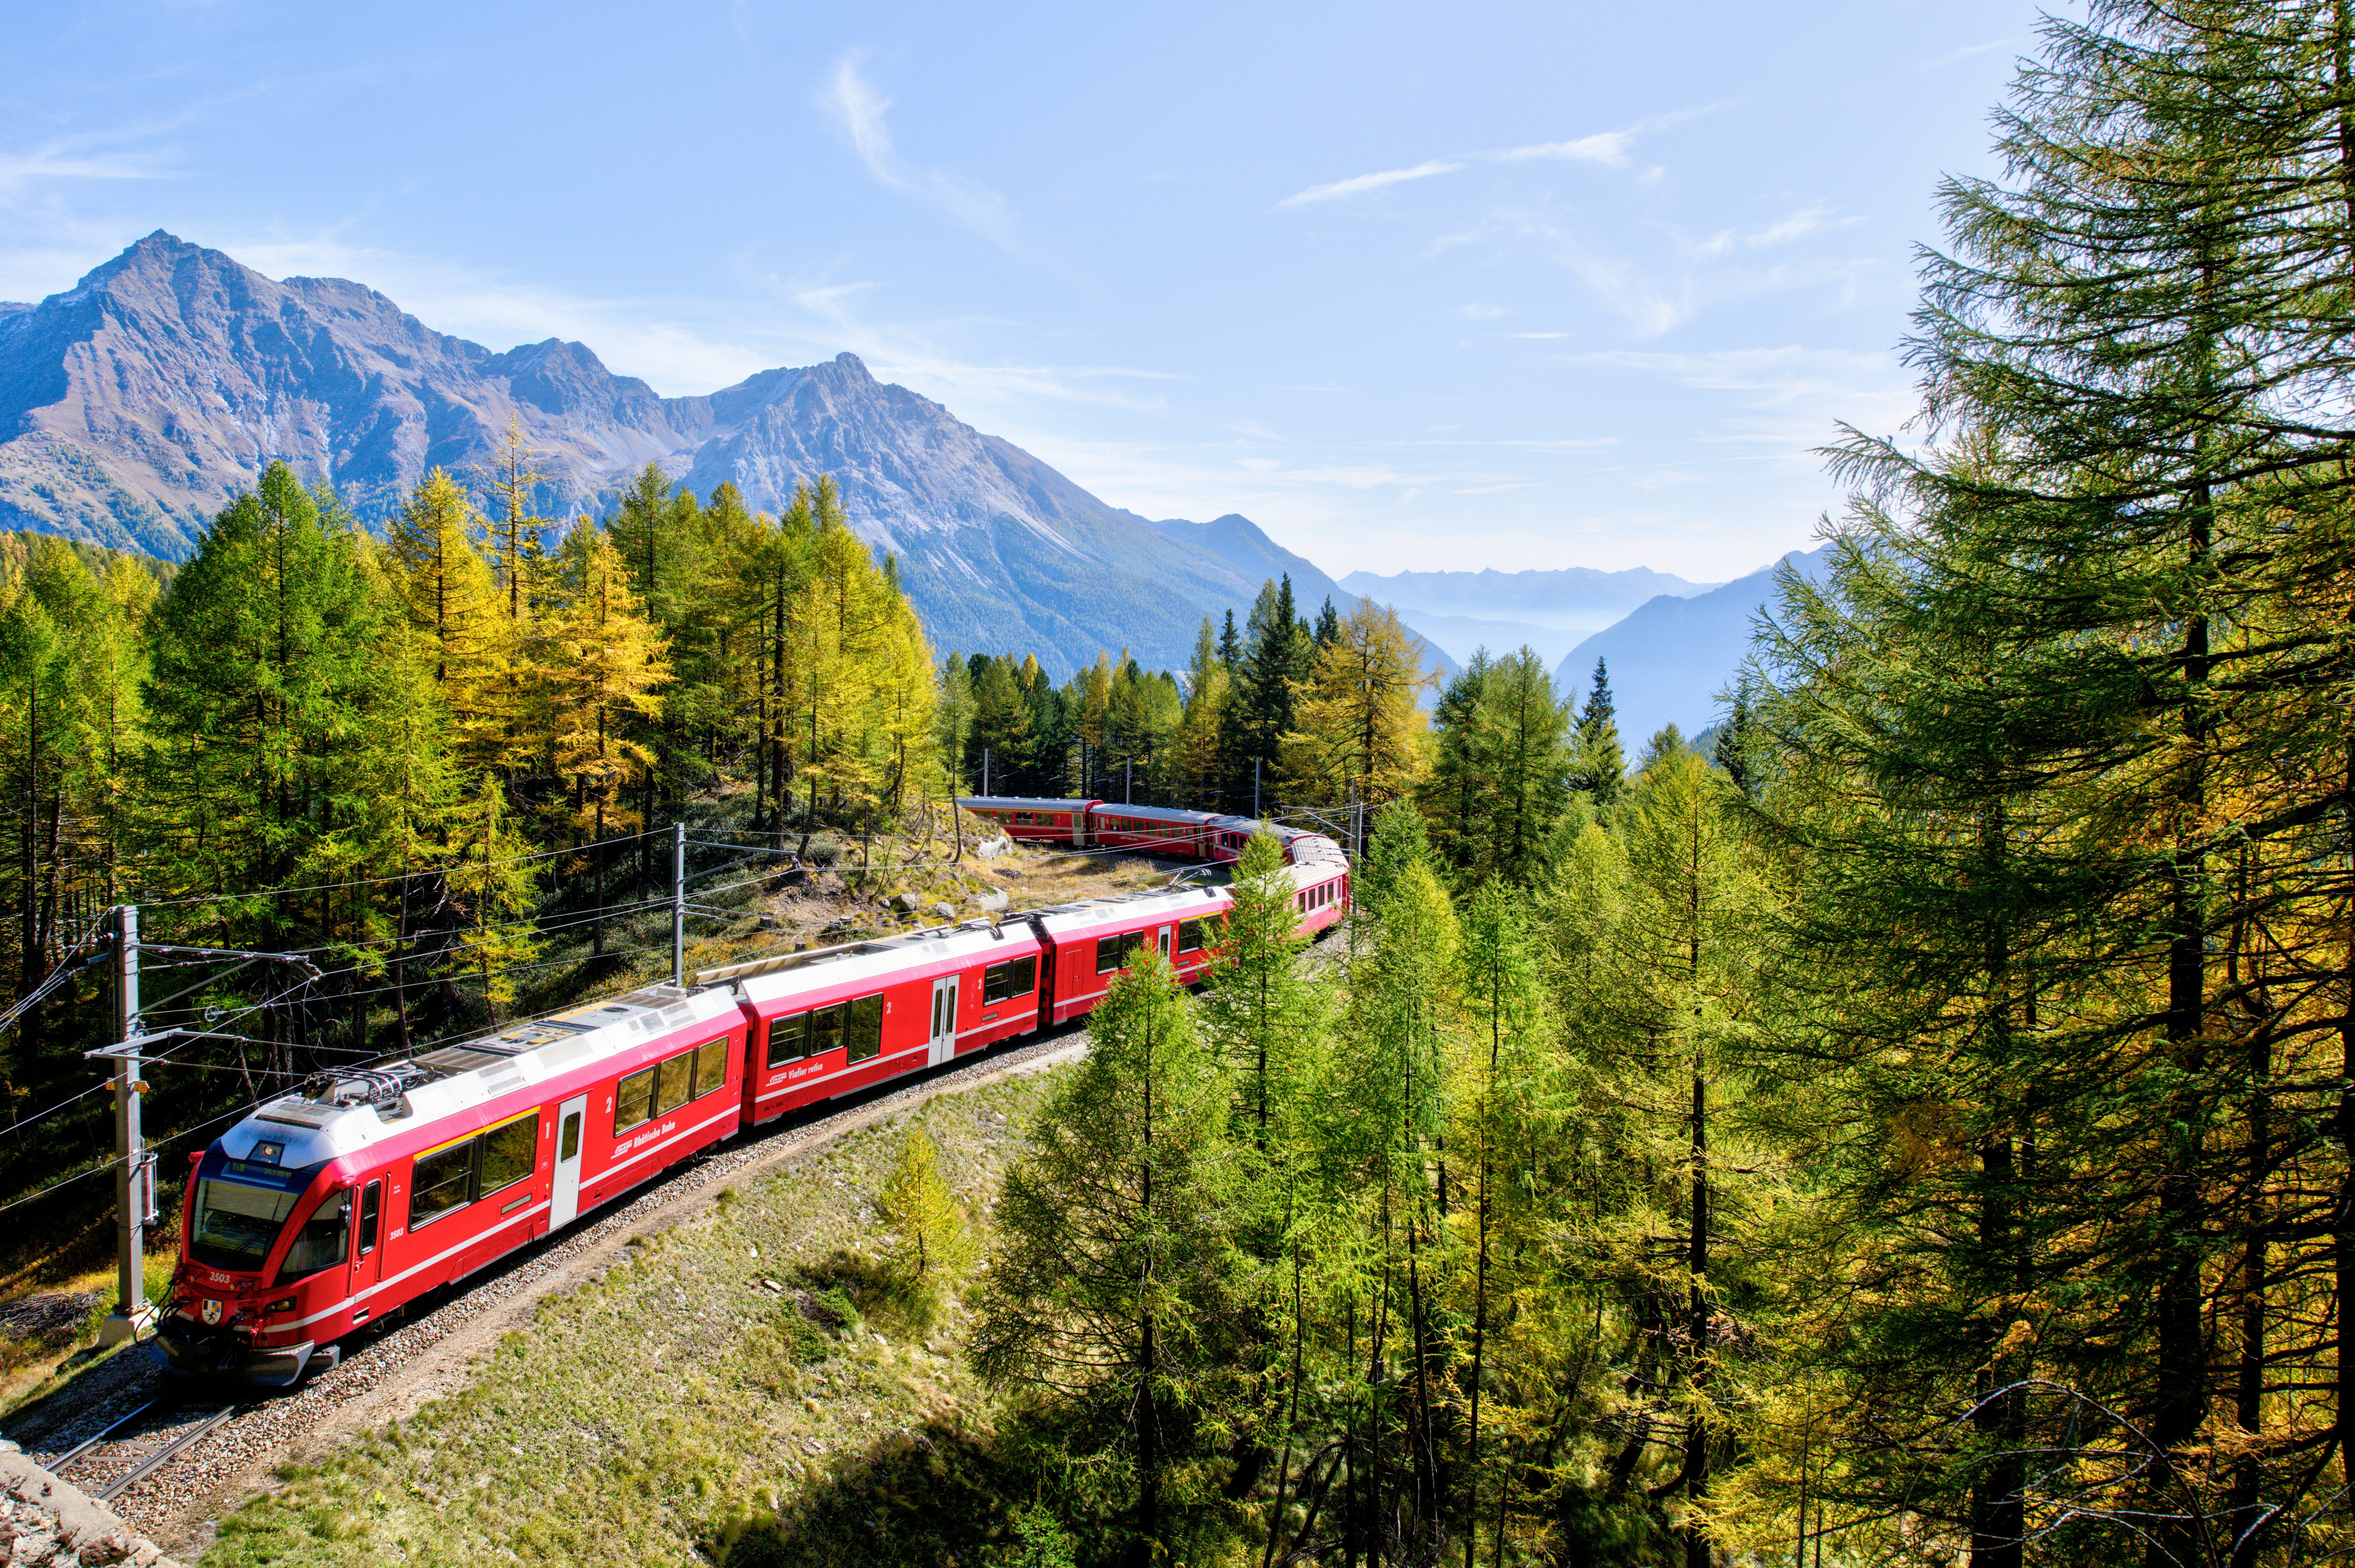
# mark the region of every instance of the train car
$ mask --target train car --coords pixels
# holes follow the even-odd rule
[[[1209,826],[1218,820],[1215,814],[1174,809],[1097,802],[1088,810],[1090,837],[1095,845],[1109,849],[1134,849],[1156,854],[1193,858],[1208,858]]]
[[[168,1369],[180,1373],[229,1372],[261,1383],[291,1383],[346,1333],[433,1288],[461,1278],[739,1128],[746,1016],[730,992],[637,991],[379,1068],[338,1070],[261,1107],[192,1160],[184,1201],[182,1260],[155,1342]]]
[[[1086,1014],[1141,951],[1158,951],[1188,985],[1206,978],[1231,895],[1224,887],[1180,886],[781,957],[720,971],[688,991],[658,985],[378,1067],[337,1069],[262,1106],[191,1161],[179,1265],[155,1346],[175,1373],[227,1372],[261,1383],[293,1383],[314,1362],[334,1363],[342,1337],[438,1287],[457,1281],[743,1127]],[[1200,813],[996,797],[971,801],[1020,836],[1092,840],[1231,860],[1256,822]],[[1299,930],[1311,936],[1339,921],[1348,907],[1350,867],[1339,845],[1321,834],[1282,829]]]
[[[1295,906],[1300,932],[1313,937],[1338,923],[1348,911],[1350,893],[1350,866],[1337,843],[1320,837],[1317,843],[1304,842],[1296,846],[1304,856],[1289,869],[1296,889]],[[1329,855],[1319,852],[1318,843],[1330,850]]]
[[[1042,1019],[1056,1024],[1086,1013],[1101,1001],[1114,976],[1128,968],[1137,951],[1151,947],[1170,961],[1182,983],[1194,984],[1205,976],[1217,938],[1217,922],[1233,905],[1223,887],[1188,887],[1075,903],[1035,912],[1028,917],[1053,948],[1051,984],[1043,1004]]]
[[[1088,847],[1090,812],[1102,802],[1092,800],[1061,800],[989,796],[958,797],[956,805],[1000,826],[1014,840],[1071,843],[1076,847]]]
[[[768,1121],[794,1108],[954,1058],[1039,1027],[1041,994],[1053,958],[1030,923],[1011,919],[994,926],[986,921],[782,957],[740,971],[732,982],[745,1011],[752,1017],[751,1069],[746,1075],[746,1118],[752,1122]]]

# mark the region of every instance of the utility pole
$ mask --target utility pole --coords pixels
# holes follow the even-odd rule
[[[154,1312],[144,1295],[144,1233],[155,1216],[152,1159],[144,1150],[141,1115],[140,1044],[145,1032],[140,1017],[138,918],[136,906],[123,905],[115,910],[117,1041],[114,1066],[118,1266],[118,1308],[101,1324],[101,1343],[113,1344],[135,1339],[153,1327]]]
[[[1262,758],[1255,757],[1253,760],[1253,818],[1256,822],[1261,813],[1261,777]]]
[[[991,757],[990,748],[985,747],[984,755],[984,762],[981,794],[985,799],[990,796],[990,762]]]
[[[1133,804],[1133,758],[1124,761],[1124,804]]]
[[[673,986],[684,990],[684,942],[686,908],[685,887],[686,867],[686,828],[683,821],[674,822],[674,868],[672,910]]]

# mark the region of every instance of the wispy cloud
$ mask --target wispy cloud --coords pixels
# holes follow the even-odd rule
[[[1934,58],[1915,68],[1917,74],[1934,70],[1990,51],[2014,45],[2018,40],[2007,37],[1959,48]]]
[[[167,172],[119,156],[91,156],[76,154],[61,143],[24,154],[0,153],[0,192],[15,192],[41,180],[112,180],[167,178]]]
[[[1639,131],[1633,127],[1558,143],[1540,143],[1492,151],[1479,156],[1496,162],[1520,162],[1539,160],[1590,162],[1616,167],[1624,164]]]
[[[1850,226],[1861,220],[1853,215],[1839,217],[1828,204],[1817,204],[1791,214],[1762,228],[1745,233],[1731,229],[1721,230],[1696,247],[1699,255],[1716,256],[1773,248],[1825,229]]]
[[[1008,251],[1016,250],[1013,213],[1003,196],[987,186],[943,170],[911,166],[899,157],[885,116],[893,101],[881,95],[859,70],[856,57],[846,57],[838,63],[821,101],[851,142],[871,176],[886,188],[932,203],[974,233]]]
[[[1624,166],[1636,142],[1641,137],[1728,107],[1733,100],[1651,116],[1628,126],[1568,140],[1486,150],[1435,158],[1410,166],[1359,175],[1308,187],[1275,204],[1279,209],[1357,196],[1408,182],[1455,173],[1476,163],[1520,163],[1535,161],[1586,162],[1614,168]]]
[[[1387,170],[1351,177],[1304,189],[1276,204],[1279,209],[1352,196],[1405,183],[1455,172],[1464,166],[1461,163],[1432,159],[1409,168]]]
[[[1754,230],[1725,230],[1699,240],[1665,223],[1601,226],[1549,204],[1493,207],[1467,228],[1434,238],[1424,249],[1430,258],[1466,246],[1525,247],[1544,255],[1583,284],[1637,337],[1657,337],[1721,302],[1831,283],[1852,287],[1872,263],[1807,258],[1773,264],[1756,253],[1856,221],[1826,206],[1810,207]],[[1658,243],[1641,247],[1632,244],[1639,235],[1656,236]]]
[[[1692,438],[1702,446],[1760,446],[1764,457],[1800,471],[1813,472],[1818,463],[1812,451],[1832,437],[1837,421],[1875,431],[1895,431],[1913,415],[1918,395],[1912,377],[1893,355],[1787,344],[1774,347],[1691,352],[1614,351],[1571,356],[1572,363],[1625,370],[1665,379],[1693,390],[1721,395],[1727,400],[1726,411]]]

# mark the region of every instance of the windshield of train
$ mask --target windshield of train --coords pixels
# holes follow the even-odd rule
[[[292,1170],[229,1159],[217,1149],[208,1153],[199,1168],[188,1251],[193,1259],[220,1269],[250,1273],[261,1269],[282,1228],[317,1168]]]

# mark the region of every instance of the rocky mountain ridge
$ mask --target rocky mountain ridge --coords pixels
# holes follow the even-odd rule
[[[852,354],[811,366],[769,369],[706,397],[662,397],[638,378],[616,376],[584,344],[553,339],[501,352],[432,330],[379,292],[345,279],[268,278],[228,256],[156,231],[48,300],[0,309],[0,524],[182,559],[226,500],[281,457],[309,479],[329,479],[364,521],[380,522],[432,467],[465,476],[486,463],[513,418],[548,478],[536,501],[549,518],[600,509],[650,461],[703,496],[726,480],[757,510],[781,510],[796,482],[833,474],[860,537],[899,555],[907,587],[940,649],[1037,652],[1058,673],[1124,647],[1151,665],[1182,665],[1202,615],[1247,610],[1263,577],[1238,569],[1238,559],[1291,557],[1244,518],[1219,519],[1216,546],[1109,505],[1028,452],[975,429],[913,390],[877,381]],[[1332,583],[1320,571],[1301,594],[1312,608]]]

